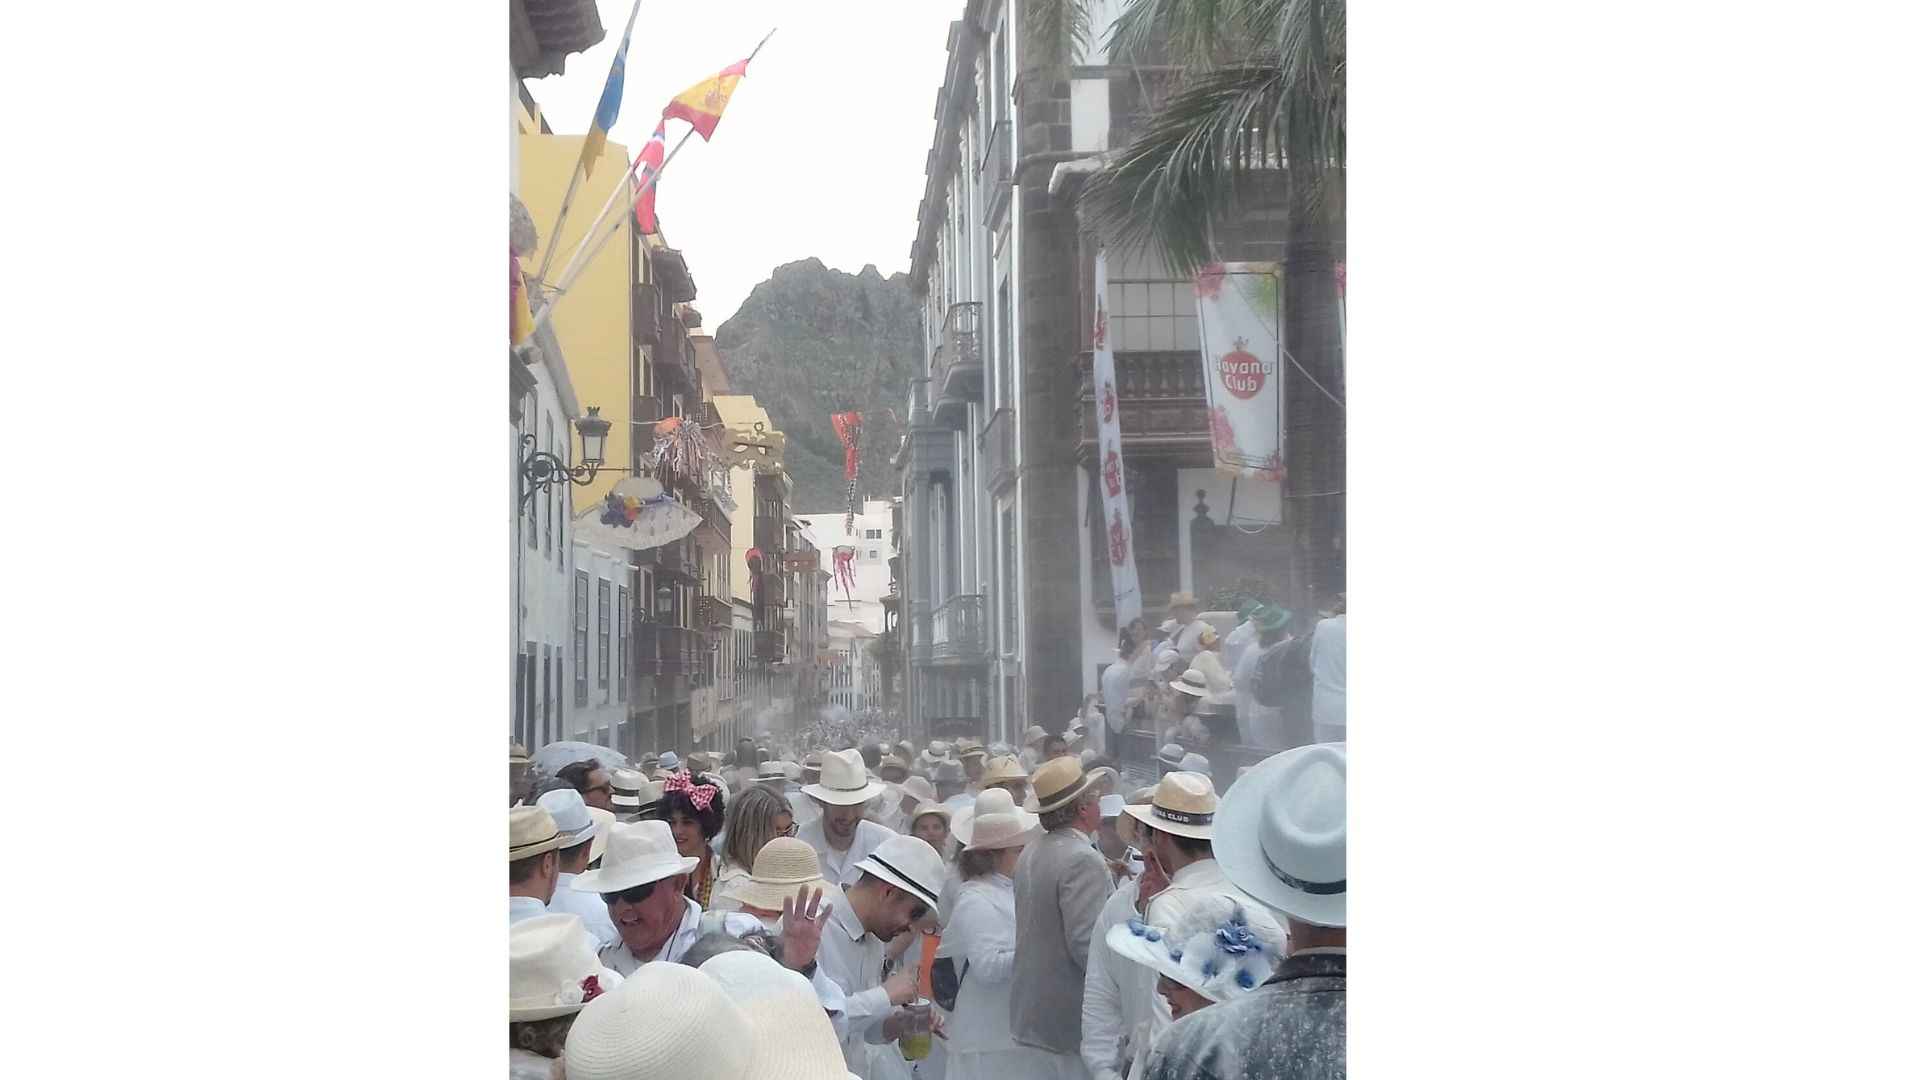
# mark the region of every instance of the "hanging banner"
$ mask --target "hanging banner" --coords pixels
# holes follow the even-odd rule
[[[1106,542],[1114,594],[1117,626],[1125,626],[1142,615],[1141,595],[1135,562],[1131,517],[1123,458],[1114,359],[1108,336],[1107,299],[1108,268],[1105,249],[1096,254],[1095,267],[1093,346],[1094,400],[1099,441],[1099,481],[1103,498],[1102,527],[1096,534],[1096,542]]]
[[[831,422],[845,449],[845,476],[848,486],[848,507],[843,529],[849,533],[853,530],[855,517],[858,509],[856,496],[860,454],[860,443],[862,428],[862,415],[858,412],[832,413]]]
[[[1281,268],[1277,262],[1220,263],[1199,272],[1194,285],[1215,467],[1226,474],[1278,483],[1285,479],[1283,444],[1284,396],[1280,365],[1283,353]]]

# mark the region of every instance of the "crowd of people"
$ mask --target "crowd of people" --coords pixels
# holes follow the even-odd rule
[[[529,775],[517,746],[509,817],[510,1067],[513,1080],[649,1080],[672,1077],[923,1080],[1328,1078],[1345,1076],[1345,741],[1309,741],[1239,770],[1222,794],[1198,755],[1162,753],[1157,782],[1132,786],[1083,724],[1059,735],[1031,729],[1022,748],[963,739],[918,748],[877,727],[826,732],[833,749],[806,749],[809,731],[777,749],[744,739],[728,755],[649,753],[632,769],[576,760],[549,778]],[[1168,634],[1204,653],[1211,627]]]

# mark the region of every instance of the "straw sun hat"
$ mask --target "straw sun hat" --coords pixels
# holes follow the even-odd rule
[[[549,810],[536,806],[516,806],[509,811],[509,847],[508,860],[512,862],[557,850],[565,840]]]
[[[751,873],[746,882],[735,889],[734,895],[742,904],[766,911],[780,912],[786,900],[796,898],[802,887],[819,889],[824,883],[817,853],[808,843],[795,837],[776,837],[766,843],[754,857]]]
[[[612,991],[600,995],[580,1011],[569,1032],[563,1056],[567,1080],[632,1080],[636,1078],[673,1077],[677,1080],[737,1080],[751,1075],[756,1040],[738,1037],[751,1028],[749,1018],[712,976],[678,963],[647,963]]]
[[[903,796],[910,796],[923,804],[937,802],[937,796],[929,779],[924,776],[910,776],[896,786]]]
[[[821,777],[818,783],[808,784],[802,789],[804,793],[823,803],[843,806],[865,804],[888,790],[885,783],[870,778],[858,750],[851,749],[825,754],[822,760]]]
[[[1214,819],[1219,803],[1211,779],[1199,772],[1169,772],[1156,786],[1151,804],[1146,806],[1130,805],[1123,808],[1123,812],[1157,830],[1188,838],[1212,840],[1214,833]]]
[[[1010,799],[1004,811],[991,804],[988,811],[980,811],[978,799],[967,822],[963,844],[967,850],[998,850],[1022,846],[1037,837],[1040,831],[1039,816],[1011,806]]]
[[[1009,755],[990,759],[979,781],[983,787],[997,783],[1028,780],[1029,775],[1017,758]]]
[[[1031,787],[1038,812],[1046,813],[1072,803],[1090,784],[1078,759],[1070,756],[1052,759],[1041,764],[1031,775]]]
[[[616,988],[622,980],[618,974],[603,967],[597,957],[598,946],[578,916],[564,913],[530,917],[512,925],[509,932],[510,1022],[543,1020],[579,1011],[593,997]]]
[[[1144,966],[1218,1003],[1250,992],[1270,979],[1286,951],[1286,932],[1271,915],[1220,893],[1198,893],[1182,906],[1171,926],[1153,926],[1135,917],[1108,930],[1107,942],[1112,951]]]

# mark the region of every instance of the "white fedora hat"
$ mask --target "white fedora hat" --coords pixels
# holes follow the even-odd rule
[[[744,1075],[755,1080],[847,1080],[851,1077],[839,1041],[817,995],[807,978],[787,969],[764,954],[747,950],[718,954],[698,969],[716,981],[748,1018],[752,1036],[752,1061]]]
[[[963,847],[971,844],[975,819],[984,815],[1009,815],[1022,810],[1013,803],[1011,792],[1001,788],[989,788],[982,791],[972,804],[953,814],[950,823],[950,832]],[[1038,816],[1029,814],[1034,824],[1038,823]]]
[[[1325,927],[1346,927],[1346,788],[1347,754],[1344,742],[1303,745],[1267,759],[1242,776],[1221,801],[1216,816],[1215,857],[1228,880],[1251,896],[1302,922]]]
[[[632,813],[644,811],[658,804],[662,794],[660,785],[638,770],[618,769],[611,774],[610,783],[612,789],[611,800],[618,813]]]
[[[762,846],[754,858],[749,879],[735,890],[734,896],[744,904],[760,909],[779,912],[785,900],[795,898],[803,887],[819,888],[824,881],[817,853],[807,842],[794,837],[775,837]]]
[[[1206,757],[1194,752],[1189,752],[1182,759],[1180,763],[1180,771],[1211,775],[1210,763]]]
[[[922,776],[914,775],[896,786],[903,796],[910,796],[922,803],[929,803],[937,801],[937,796],[929,779]]]
[[[579,792],[571,788],[562,788],[546,792],[536,800],[536,805],[548,811],[552,816],[561,835],[560,849],[572,848],[593,838],[595,823]]]
[[[917,837],[894,835],[883,841],[873,852],[856,864],[856,868],[871,874],[916,896],[930,908],[937,908],[946,870],[943,860],[931,846]]]
[[[1023,846],[1041,834],[1038,816],[1017,808],[1009,812],[981,813],[974,814],[968,823],[968,839],[963,843],[967,850],[998,850]]]
[[[552,815],[545,809],[538,806],[516,806],[509,810],[509,849],[508,860],[512,862],[557,850],[562,844],[562,836]]]
[[[1124,813],[1158,830],[1193,839],[1213,840],[1215,817],[1220,804],[1210,777],[1202,773],[1176,771],[1165,775],[1155,788],[1152,803],[1146,806],[1128,806],[1123,808]]]
[[[866,803],[886,792],[886,784],[869,777],[862,758],[856,749],[831,752],[823,756],[820,782],[804,786],[803,792],[818,801],[832,805],[857,805]]]
[[[597,957],[598,945],[577,915],[559,913],[526,918],[512,925],[509,932],[510,1022],[542,1020],[579,1011],[591,999],[618,986],[622,977],[601,965]]]
[[[1197,698],[1205,698],[1209,692],[1205,674],[1197,668],[1191,666],[1170,683],[1170,688],[1180,693]]]
[[[1271,978],[1286,951],[1287,933],[1269,913],[1239,902],[1226,893],[1195,893],[1183,904],[1171,926],[1148,925],[1136,916],[1109,929],[1106,943],[1117,954],[1141,964],[1217,1003],[1251,992]]]
[[[648,1080],[671,1077],[675,1080],[742,1080],[753,1061],[753,1040],[738,1037],[750,1028],[748,1018],[712,977],[684,964],[646,963],[614,990],[601,995],[580,1011],[567,1036],[564,1058],[567,1080]]]
[[[698,859],[681,856],[677,851],[670,826],[664,821],[650,820],[616,824],[611,830],[606,852],[599,869],[579,874],[571,884],[577,890],[606,894],[615,893],[690,872],[698,865]]]
[[[595,829],[593,840],[589,852],[589,861],[597,860],[603,857],[609,839],[611,828],[617,819],[615,814],[597,807],[588,807],[587,811],[594,821]]]
[[[1177,768],[1185,753],[1185,749],[1176,743],[1170,742],[1161,747],[1157,754],[1158,761],[1171,767]]]

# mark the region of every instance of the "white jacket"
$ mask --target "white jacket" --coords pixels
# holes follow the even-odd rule
[[[953,1053],[1010,1050],[1015,1047],[1010,1028],[1011,983],[1016,940],[1013,883],[1009,877],[995,873],[961,884],[951,919],[936,955],[950,958],[963,974],[955,1008],[947,1023],[948,1049]]]
[[[1151,1016],[1150,996],[1155,996],[1156,971],[1113,953],[1107,944],[1107,931],[1134,916],[1139,886],[1137,877],[1122,884],[1103,906],[1090,940],[1082,1016],[1081,1056],[1095,1080],[1119,1080],[1126,1057],[1143,1053]]]

